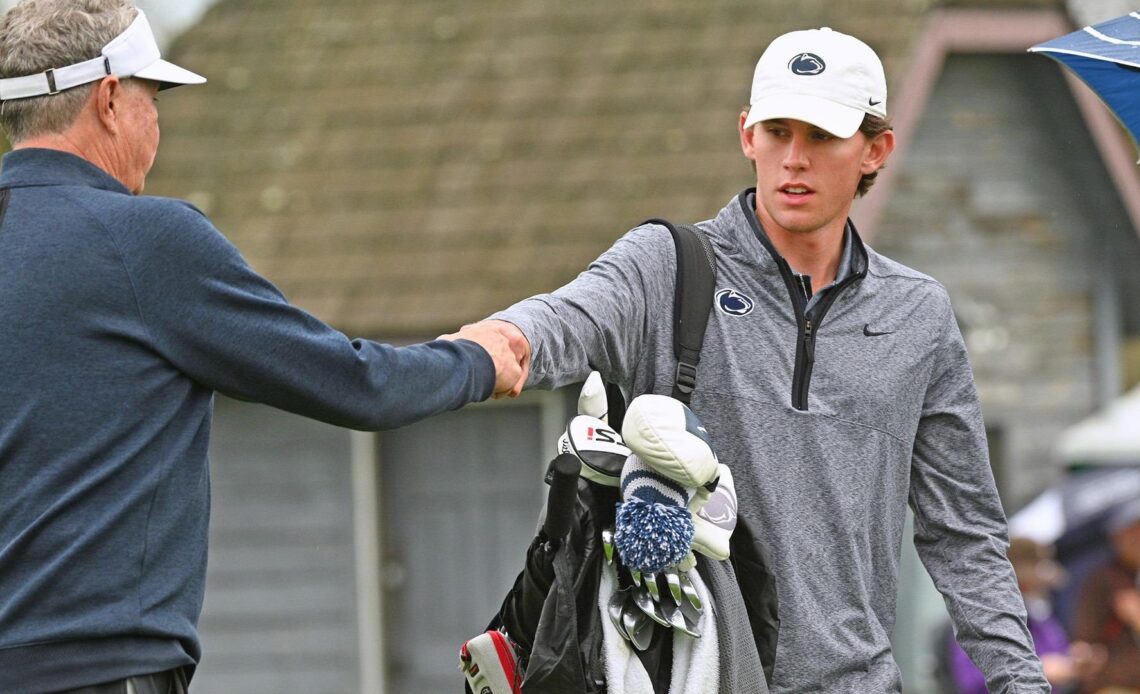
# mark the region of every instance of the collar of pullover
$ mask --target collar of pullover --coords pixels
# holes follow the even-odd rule
[[[38,148],[12,150],[4,155],[0,172],[0,188],[63,185],[77,185],[130,194],[129,190],[120,182],[109,174],[85,159],[63,151]]]
[[[852,275],[862,276],[866,274],[868,259],[867,251],[853,222],[848,218],[845,230],[845,246],[835,284]],[[735,206],[763,248],[766,256],[760,260],[763,266],[777,259],[787,265],[786,260],[778,253],[755,214],[755,188],[748,188],[741,192],[737,199],[739,204]]]

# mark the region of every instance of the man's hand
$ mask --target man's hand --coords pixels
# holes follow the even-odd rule
[[[493,398],[508,397],[516,397],[521,393],[529,371],[530,345],[526,338],[518,327],[508,322],[495,320],[465,325],[456,333],[442,335],[438,338],[447,340],[464,339],[477,343],[487,351],[495,364],[496,378]]]

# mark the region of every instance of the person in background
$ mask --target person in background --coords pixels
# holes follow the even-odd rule
[[[145,15],[126,0],[24,0],[0,19],[0,121],[12,145],[0,172],[0,540],[0,693],[9,694],[75,691],[84,694],[182,692],[201,655],[197,625],[204,594],[210,490],[207,456],[214,392],[266,404],[333,424],[364,430],[391,428],[508,391],[521,374],[521,349],[492,329],[472,327],[443,339],[401,348],[346,336],[292,305],[250,266],[201,212],[185,202],[141,195],[160,142],[156,99],[160,89],[206,81],[201,76],[162,60]]]
[[[1140,498],[1121,507],[1110,516],[1107,527],[1114,558],[1089,574],[1081,586],[1074,618],[1073,637],[1104,647],[1107,652],[1107,660],[1103,668],[1086,676],[1081,683],[1081,694],[1140,692]]]
[[[1066,578],[1064,570],[1054,559],[1052,548],[1028,538],[1012,538],[1007,555],[1013,566],[1027,611],[1027,623],[1046,676],[1056,692],[1068,692],[1083,677],[1094,672],[1104,663],[1104,649],[1078,640],[1071,643],[1059,618],[1054,614],[1051,593],[1062,585]],[[947,643],[950,674],[958,694],[988,694],[985,677],[956,642],[952,638]]]

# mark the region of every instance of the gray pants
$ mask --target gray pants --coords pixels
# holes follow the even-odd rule
[[[70,690],[58,694],[187,694],[188,686],[185,672],[181,667],[163,672],[149,675],[137,676],[93,686]]]

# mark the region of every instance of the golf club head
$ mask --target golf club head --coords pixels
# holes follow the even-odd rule
[[[668,587],[668,592],[674,603],[679,605],[682,601],[683,597],[680,580],[680,574],[674,569],[668,569],[663,573]]]
[[[679,574],[678,576],[682,592],[686,600],[682,602],[688,602],[692,608],[696,610],[698,614],[702,611],[703,607],[702,601],[691,581],[685,574]]]
[[[631,641],[623,620],[623,610],[626,603],[627,595],[621,591],[617,591],[611,597],[607,604],[607,613],[618,633],[627,641]]]
[[[657,580],[657,574],[653,573],[644,573],[644,585],[651,598],[656,602],[660,602],[660,592]]]
[[[647,649],[652,641],[654,622],[647,617],[645,613],[638,609],[631,609],[627,604],[623,611],[622,618],[626,633],[629,635],[631,644],[639,651],[643,651]]]
[[[699,625],[702,616],[702,612],[699,608],[694,607],[692,603],[686,600],[681,602],[678,608],[684,620],[686,627],[683,631],[698,638],[700,634]]]
[[[643,586],[636,586],[633,595],[635,605],[652,620],[666,627],[671,627],[672,625],[663,613],[659,602],[653,600]]]
[[[679,604],[666,602],[662,604],[663,612],[673,628],[694,638],[700,638],[701,634],[696,623],[691,623],[685,616]]]

